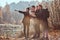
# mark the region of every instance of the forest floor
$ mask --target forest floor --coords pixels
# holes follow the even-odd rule
[[[48,35],[49,40],[60,40],[60,30],[54,30],[49,32],[49,37]],[[10,38],[10,40],[26,40],[23,36],[22,38]],[[31,37],[27,40],[36,40],[40,40],[40,38],[36,39],[30,39]],[[3,40],[5,40],[4,38]],[[0,40],[1,40],[1,39],[0,38]],[[45,40],[45,39],[44,38],[44,40]]]
[[[50,30],[48,36],[49,40],[60,40],[60,30],[52,30],[51,32]],[[22,38],[15,39],[18,40],[25,40],[23,36]],[[40,40],[40,38],[36,39],[29,39],[32,40]],[[45,40],[45,39],[44,38],[44,40]]]

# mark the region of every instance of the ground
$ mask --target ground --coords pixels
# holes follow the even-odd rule
[[[52,30],[54,31],[49,31],[49,40],[60,40],[60,30]],[[21,38],[10,38],[10,40],[25,40],[25,38],[23,37]],[[40,40],[40,38],[36,39],[32,39],[28,38],[31,40]],[[4,38],[3,40],[5,40]],[[1,39],[0,38],[0,40],[1,40]]]

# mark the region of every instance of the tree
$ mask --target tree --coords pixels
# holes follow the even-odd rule
[[[50,12],[50,16],[51,20],[52,23],[55,28],[59,28],[60,24],[60,0],[53,0],[51,4],[50,2],[48,9],[49,7]],[[48,3],[49,3],[49,2],[48,1]]]

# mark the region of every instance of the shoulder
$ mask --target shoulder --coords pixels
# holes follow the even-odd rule
[[[48,9],[42,9],[43,12],[49,12]]]

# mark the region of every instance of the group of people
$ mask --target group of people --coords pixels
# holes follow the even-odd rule
[[[47,38],[46,40],[48,40],[48,27],[49,27],[48,24],[49,12],[47,8],[45,9],[42,8],[44,7],[40,4],[36,6],[34,6],[34,5],[30,7],[26,8],[26,11],[14,10],[17,11],[20,13],[24,14],[24,17],[22,23],[23,21],[24,29],[24,34],[25,38],[29,38],[29,29],[30,23],[30,19],[33,19],[34,23],[35,34],[34,35],[32,38],[39,38],[40,36],[40,32],[42,32],[44,38]]]

